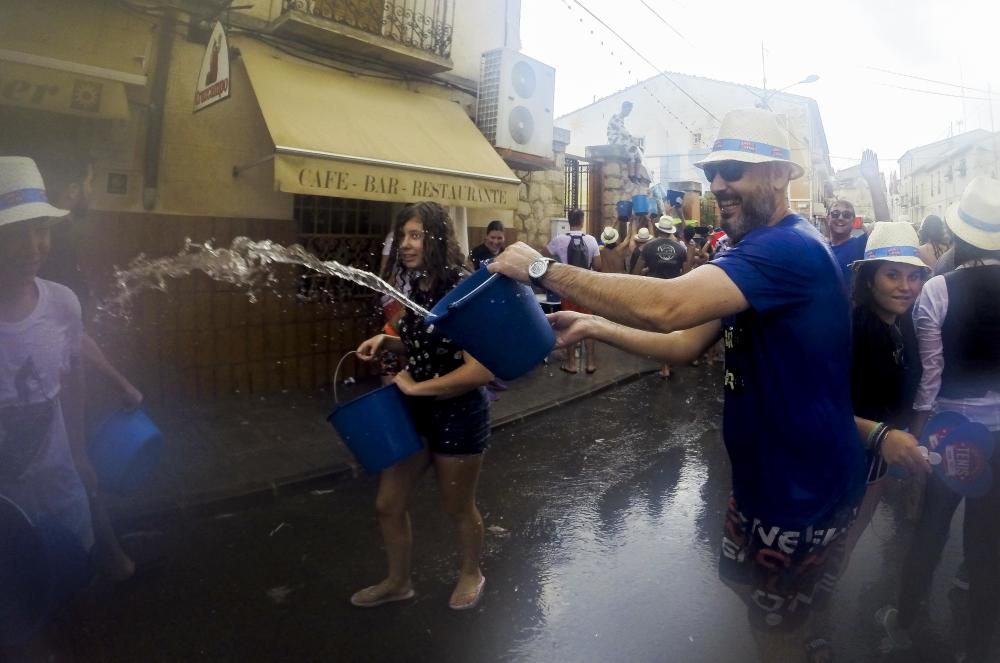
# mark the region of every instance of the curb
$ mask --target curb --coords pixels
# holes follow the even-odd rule
[[[141,509],[111,508],[111,517],[117,523],[135,524],[220,514],[273,503],[280,499],[320,488],[328,488],[349,476],[360,478],[365,476],[355,465],[338,465],[290,476],[269,484],[248,489],[244,492],[226,495],[207,493],[194,496],[190,502],[181,504],[153,504]],[[491,424],[491,432],[505,428],[557,407],[598,394],[617,386],[630,383],[656,372],[658,368],[650,368],[633,373],[629,373],[561,399],[544,403],[532,408],[494,420]]]

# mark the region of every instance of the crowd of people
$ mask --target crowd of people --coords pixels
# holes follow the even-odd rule
[[[1000,435],[1000,182],[978,177],[944,219],[928,216],[918,234],[908,222],[891,222],[880,186],[872,187],[877,220],[870,231],[854,232],[855,209],[846,201],[834,201],[828,212],[829,239],[788,207],[787,188],[804,170],[792,161],[786,131],[769,111],[749,110],[726,114],[712,152],[699,163],[719,207],[721,229],[693,226],[667,215],[604,227],[598,238],[586,233],[581,209],[569,213],[569,232],[552,237],[544,254],[521,242],[506,248],[503,223],[491,222],[482,245],[463,254],[447,211],[431,201],[408,205],[396,218],[381,273],[428,310],[474,269],[485,268],[560,296],[562,310],[550,316],[567,373],[596,372],[596,341],[660,361],[664,379],[675,366],[697,361],[720,341],[725,352],[723,435],[731,463],[732,490],[724,525],[718,575],[744,600],[763,661],[834,660],[824,606],[879,499],[890,466],[926,481],[926,493],[910,552],[900,573],[898,601],[877,615],[895,647],[906,648],[960,498],[933,474],[918,441],[932,413],[952,410]],[[56,519],[95,552],[102,571],[120,581],[135,571],[116,541],[81,436],[80,362],[90,361],[120,388],[125,404],[137,406],[142,395],[88,342],[79,297],[69,288],[42,277],[52,233],[70,212],[50,203],[62,200],[28,158],[1,157],[0,170],[0,494],[15,500],[33,520]],[[356,351],[362,360],[382,363],[382,375],[403,392],[425,448],[381,473],[374,505],[388,560],[385,578],[350,595],[350,603],[363,609],[412,599],[412,529],[407,504],[416,482],[433,468],[444,506],[458,533],[460,564],[448,605],[455,610],[473,609],[483,597],[483,524],[475,496],[491,429],[487,386],[496,382],[489,370],[421,317],[386,301],[383,332],[363,341]],[[1000,487],[994,485],[984,497],[966,497],[964,549],[971,609],[961,653],[969,663],[987,662],[1000,601]],[[861,164],[864,177],[878,177],[877,157],[866,151]],[[999,453],[990,461],[1000,477]]]

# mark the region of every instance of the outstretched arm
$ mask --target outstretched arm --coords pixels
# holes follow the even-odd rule
[[[867,183],[871,196],[876,221],[890,221],[891,217],[882,178],[879,171],[878,158],[876,153],[870,149],[866,149],[863,154],[860,167],[861,173]]]
[[[556,334],[558,347],[570,346],[585,338],[599,340],[637,356],[642,356],[669,364],[684,364],[699,358],[721,335],[721,323],[717,320],[686,330],[666,334],[629,328],[601,317],[573,312],[560,312],[548,316]]]
[[[712,265],[707,265],[677,278],[666,280],[620,274],[604,274],[557,263],[550,265],[544,280],[545,288],[567,297],[600,315],[629,327],[660,332],[688,329],[746,310],[750,306],[741,291],[722,269]],[[539,254],[526,244],[516,243],[506,250],[487,268],[492,272],[499,272],[522,282],[529,282],[527,271],[529,265],[540,258]]]

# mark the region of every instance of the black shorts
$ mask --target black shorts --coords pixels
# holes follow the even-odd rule
[[[431,453],[445,455],[470,455],[479,454],[485,451],[490,433],[489,403],[484,388],[478,388],[464,394],[446,400],[418,397],[408,397],[408,403],[418,434],[425,439]]]
[[[846,560],[846,534],[857,514],[857,501],[850,501],[832,509],[830,513],[808,526],[795,529],[782,528],[740,511],[735,500],[731,495],[724,533],[719,568],[720,579],[735,590],[748,605],[750,626],[763,631],[791,631],[800,626],[812,610],[825,608]]]

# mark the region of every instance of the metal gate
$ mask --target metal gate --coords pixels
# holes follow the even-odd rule
[[[565,190],[566,194],[564,214],[568,216],[569,211],[575,208],[581,208],[589,219],[590,185],[590,164],[579,160],[566,157],[565,162]]]

